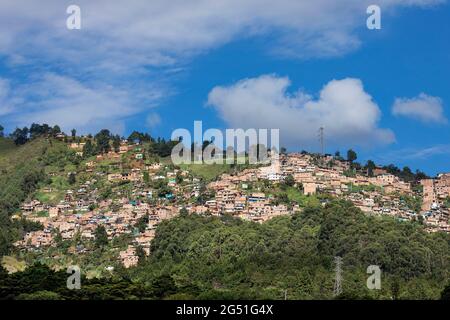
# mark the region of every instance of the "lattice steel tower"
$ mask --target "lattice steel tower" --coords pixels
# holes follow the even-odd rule
[[[334,295],[335,297],[340,295],[342,292],[342,285],[341,287],[342,279],[342,258],[338,256],[334,258],[335,264],[335,278],[334,291]]]
[[[320,127],[319,130],[319,138],[321,149],[321,154],[323,157],[324,153],[324,127]]]

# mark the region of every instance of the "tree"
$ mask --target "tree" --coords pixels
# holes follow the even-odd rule
[[[42,290],[43,291],[38,291],[31,293],[24,293],[17,296],[17,300],[47,300],[45,301],[54,300],[62,300],[61,296],[57,293],[52,291]]]
[[[295,181],[294,177],[290,174],[289,175],[288,174],[284,180],[285,185],[290,186],[290,187],[294,186],[295,182]]]
[[[1,124],[0,127],[0,137],[4,137],[4,128]]]
[[[74,138],[76,137],[77,130],[76,129],[72,129],[71,132],[71,137]]]
[[[135,227],[137,228],[140,233],[143,233],[147,227],[149,222],[149,217],[146,215],[145,215],[138,219],[138,220],[134,226]]]
[[[106,246],[108,243],[108,236],[105,227],[102,225],[101,225],[97,227],[94,233],[95,239],[95,244],[97,248],[100,248]]]
[[[450,284],[448,285],[444,288],[444,289],[441,294],[441,298],[439,299],[444,300],[450,300]]]
[[[407,182],[413,182],[415,179],[415,175],[409,167],[405,166],[402,171],[401,174],[401,178]]]
[[[57,125],[55,125],[52,129],[52,134],[55,135],[60,134],[61,132],[61,128]]]
[[[148,172],[146,171],[144,171],[143,176],[143,180],[146,185],[148,185],[150,182],[150,177]]]
[[[112,144],[114,151],[114,152],[118,153],[120,150],[120,143],[121,141],[120,136],[117,135],[112,138],[113,140]]]
[[[52,134],[52,128],[47,124],[42,124],[42,125],[35,123],[33,123],[30,128],[29,131],[31,140],[41,136],[47,136],[51,134]],[[57,129],[60,127],[56,128]]]
[[[87,140],[83,148],[83,156],[85,157],[89,157],[95,154],[93,145],[92,144],[91,140]]]
[[[26,127],[22,128],[24,129],[16,128],[15,130],[11,135],[11,137],[16,145],[21,145],[25,144],[28,140],[29,129]]]
[[[176,177],[176,182],[177,184],[181,184],[183,182],[183,178],[181,174],[179,173],[181,172],[177,172]]]
[[[184,207],[182,208],[181,208],[179,212],[180,216],[187,216],[188,214],[188,212],[186,208]]]
[[[143,265],[144,264],[146,259],[146,255],[144,250],[142,246],[141,245],[137,245],[139,246],[136,246],[136,254],[138,258],[138,263],[139,265]]]
[[[419,181],[423,179],[427,179],[430,177],[423,172],[419,170],[416,170],[415,176],[417,181]]]
[[[163,274],[159,276],[151,283],[153,293],[156,297],[161,298],[165,296],[167,296],[175,292],[177,288],[173,279],[169,274]]]
[[[133,131],[128,138],[128,140],[135,143],[149,142],[153,141],[152,140],[151,136],[147,133],[144,133],[146,134],[137,131]]]
[[[373,177],[374,174],[373,171],[375,168],[376,167],[374,161],[370,160],[368,160],[366,165],[367,169],[367,173],[369,177]]]
[[[107,153],[110,151],[111,147],[109,141],[110,143],[111,136],[110,131],[106,129],[102,129],[100,132],[95,135],[96,145],[97,143],[97,148],[98,152],[103,153]]]
[[[206,148],[207,147],[211,144],[212,144],[212,141],[206,140],[204,140],[202,144],[202,150],[203,152]]]
[[[400,292],[400,281],[397,275],[393,280],[392,280],[390,289],[393,301],[394,300],[398,300],[398,299]]]
[[[347,152],[347,160],[351,163],[352,163],[357,159],[357,155],[355,151],[351,149],[350,148]]]
[[[70,174],[69,172],[68,178],[68,182],[71,186],[72,185],[76,183],[76,174],[72,172]]]

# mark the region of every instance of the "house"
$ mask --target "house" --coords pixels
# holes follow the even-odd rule
[[[248,197],[248,201],[251,202],[257,202],[266,200],[266,197],[264,193],[253,193]]]
[[[48,209],[49,215],[50,218],[54,218],[58,216],[60,212],[60,209],[57,207],[51,207]]]
[[[69,146],[70,149],[78,151],[82,151],[86,143],[71,143]]]
[[[119,256],[119,258],[121,262],[124,266],[125,268],[129,268],[138,264],[139,258],[136,253],[136,249],[132,246],[128,246],[128,247],[125,251],[120,251]]]
[[[317,188],[317,184],[314,182],[305,182],[301,185],[303,185],[303,191],[305,195],[312,195],[316,194]]]

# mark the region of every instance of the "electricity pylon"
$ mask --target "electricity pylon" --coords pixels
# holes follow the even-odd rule
[[[324,153],[324,127],[320,127],[319,130],[319,138],[321,149],[321,154],[323,157]]]
[[[342,292],[342,285],[341,287],[342,279],[342,258],[338,256],[334,258],[335,264],[335,278],[334,291],[334,295],[335,297],[340,295]]]

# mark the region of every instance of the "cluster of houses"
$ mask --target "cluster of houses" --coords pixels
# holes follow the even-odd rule
[[[420,182],[423,188],[423,197],[422,210],[425,214],[426,218],[425,223],[431,228],[437,225],[437,229],[450,232],[449,222],[450,218],[450,213],[448,209],[450,206],[450,173],[446,173],[442,174],[439,174],[436,179],[425,179]]]
[[[119,253],[118,259],[127,268],[138,264],[137,247],[141,247],[146,254],[150,255],[150,243],[154,237],[156,225],[161,221],[175,217],[183,207],[190,213],[215,215],[230,214],[251,221],[262,222],[277,216],[288,215],[302,210],[300,204],[293,202],[288,204],[279,202],[259,188],[255,189],[248,186],[261,184],[275,185],[285,182],[289,177],[305,196],[321,193],[329,194],[349,200],[366,213],[391,215],[401,220],[412,220],[421,216],[430,231],[449,231],[449,214],[446,202],[450,197],[450,174],[444,174],[435,179],[423,180],[423,202],[421,211],[414,210],[405,202],[404,197],[422,197],[421,193],[413,192],[410,184],[380,168],[375,168],[372,176],[352,171],[349,162],[328,156],[319,157],[302,153],[295,153],[273,157],[270,165],[261,167],[256,166],[230,174],[223,174],[206,186],[207,193],[213,195],[200,203],[191,200],[201,195],[200,180],[185,170],[177,169],[167,170],[161,163],[144,164],[140,147],[122,142],[118,153],[113,151],[85,164],[85,173],[91,173],[92,178],[77,186],[76,190],[66,190],[65,198],[56,205],[49,205],[35,200],[22,204],[20,216],[40,223],[44,226],[43,230],[29,233],[14,245],[23,250],[40,250],[45,247],[57,245],[57,239],[68,240],[78,237],[87,240],[95,240],[95,231],[99,225],[104,226],[109,239],[125,234],[131,235],[133,240],[127,248]],[[132,185],[133,191],[129,194],[117,193],[105,200],[100,201],[99,192],[95,183],[100,179],[110,184],[125,182]],[[161,180],[170,190],[162,199],[156,198],[153,190],[142,183],[146,179],[150,181]],[[131,154],[131,168],[122,171],[120,159],[124,153]],[[106,172],[95,171],[96,165],[106,159],[111,169]],[[136,224],[144,217],[147,222],[144,230],[136,228]],[[68,146],[75,150],[82,150],[82,143],[73,143]],[[79,246],[75,253],[81,254],[87,251],[86,247]],[[178,184],[180,176],[184,182]]]
[[[264,180],[274,184],[283,182],[288,176],[292,176],[295,182],[302,190],[304,195],[313,195],[317,193],[326,193],[349,200],[364,212],[376,215],[389,215],[397,218],[401,221],[423,219],[429,231],[443,231],[450,232],[449,219],[449,212],[443,202],[450,199],[450,174],[442,174],[435,180],[423,180],[424,192],[422,210],[417,210],[409,205],[405,197],[422,200],[422,195],[413,191],[410,183],[404,181],[392,174],[381,168],[375,168],[372,175],[354,172],[350,175],[350,163],[330,156],[318,157],[308,154],[293,153],[288,155],[282,155],[268,166],[252,169],[246,169],[233,175],[224,174],[216,181],[209,184],[208,188],[215,191],[215,198],[208,201],[203,205],[189,208],[192,213],[203,213],[207,212],[219,215],[225,213],[232,214],[250,220],[263,222],[276,216],[301,211],[300,207],[295,203],[289,207],[283,204],[275,204],[264,193],[258,192],[249,193],[245,191],[247,183]]]
[[[27,233],[23,239],[15,243],[16,246],[27,250],[38,250],[44,247],[57,245],[57,236],[59,235],[62,240],[70,240],[77,236],[85,240],[94,240],[97,227],[101,225],[105,227],[106,232],[110,240],[124,234],[130,234],[133,238],[133,245],[141,247],[148,256],[150,253],[150,243],[154,236],[155,228],[160,221],[174,217],[178,213],[180,208],[173,206],[151,206],[147,203],[143,202],[133,202],[126,198],[116,201],[108,200],[99,202],[98,207],[94,210],[81,213],[72,214],[71,212],[55,210],[55,214],[45,216],[41,216],[28,212],[27,219],[41,223],[44,227],[42,231],[35,231]],[[125,266],[130,266],[135,264],[136,257],[125,253],[130,251],[128,250],[124,253],[120,253],[119,257]],[[24,204],[24,207],[35,212],[42,209],[42,204],[36,201],[30,203]],[[138,222],[144,216],[148,218],[148,222],[143,232],[139,232],[135,226]],[[81,246],[76,253],[86,253],[86,248]],[[112,204],[116,205],[117,211],[111,210]]]
[[[132,169],[125,171],[120,169],[119,162],[111,161],[117,158],[117,153],[111,152],[96,159],[85,163],[84,173],[90,174],[91,179],[79,184],[75,190],[65,190],[65,197],[57,204],[49,204],[34,200],[22,204],[20,213],[12,217],[18,219],[22,217],[43,224],[43,230],[30,232],[21,240],[16,242],[15,246],[21,250],[40,251],[49,246],[58,246],[57,239],[68,240],[78,237],[83,240],[94,240],[97,227],[103,225],[110,240],[121,235],[127,234],[132,236],[133,241],[127,249],[119,253],[119,259],[127,268],[137,263],[136,247],[140,246],[146,254],[150,255],[150,243],[154,236],[155,228],[160,221],[171,218],[178,214],[181,208],[165,201],[151,201],[154,197],[154,191],[143,184],[144,172],[148,173],[149,180],[163,180],[171,188],[170,199],[174,195],[190,196],[192,192],[198,191],[198,186],[192,188],[194,191],[187,191],[175,183],[177,175],[187,177],[187,171],[173,170],[161,175],[161,170],[165,168],[159,163],[144,165],[142,159],[136,156],[140,150],[134,145],[126,148],[133,158],[139,160],[132,163]],[[124,181],[131,183],[133,191],[129,193],[118,191],[113,192],[106,200],[100,201],[99,192],[96,184],[99,179],[112,186]],[[104,159],[109,165],[110,170],[115,171],[119,169],[120,173],[110,173],[95,169]],[[144,231],[138,232],[136,225],[144,216],[148,222]],[[87,249],[83,246],[77,246],[74,253],[79,254],[86,253]],[[83,149],[83,143],[69,144],[70,149]],[[41,191],[50,193],[55,191],[47,187]],[[193,180],[198,183],[198,179]]]

